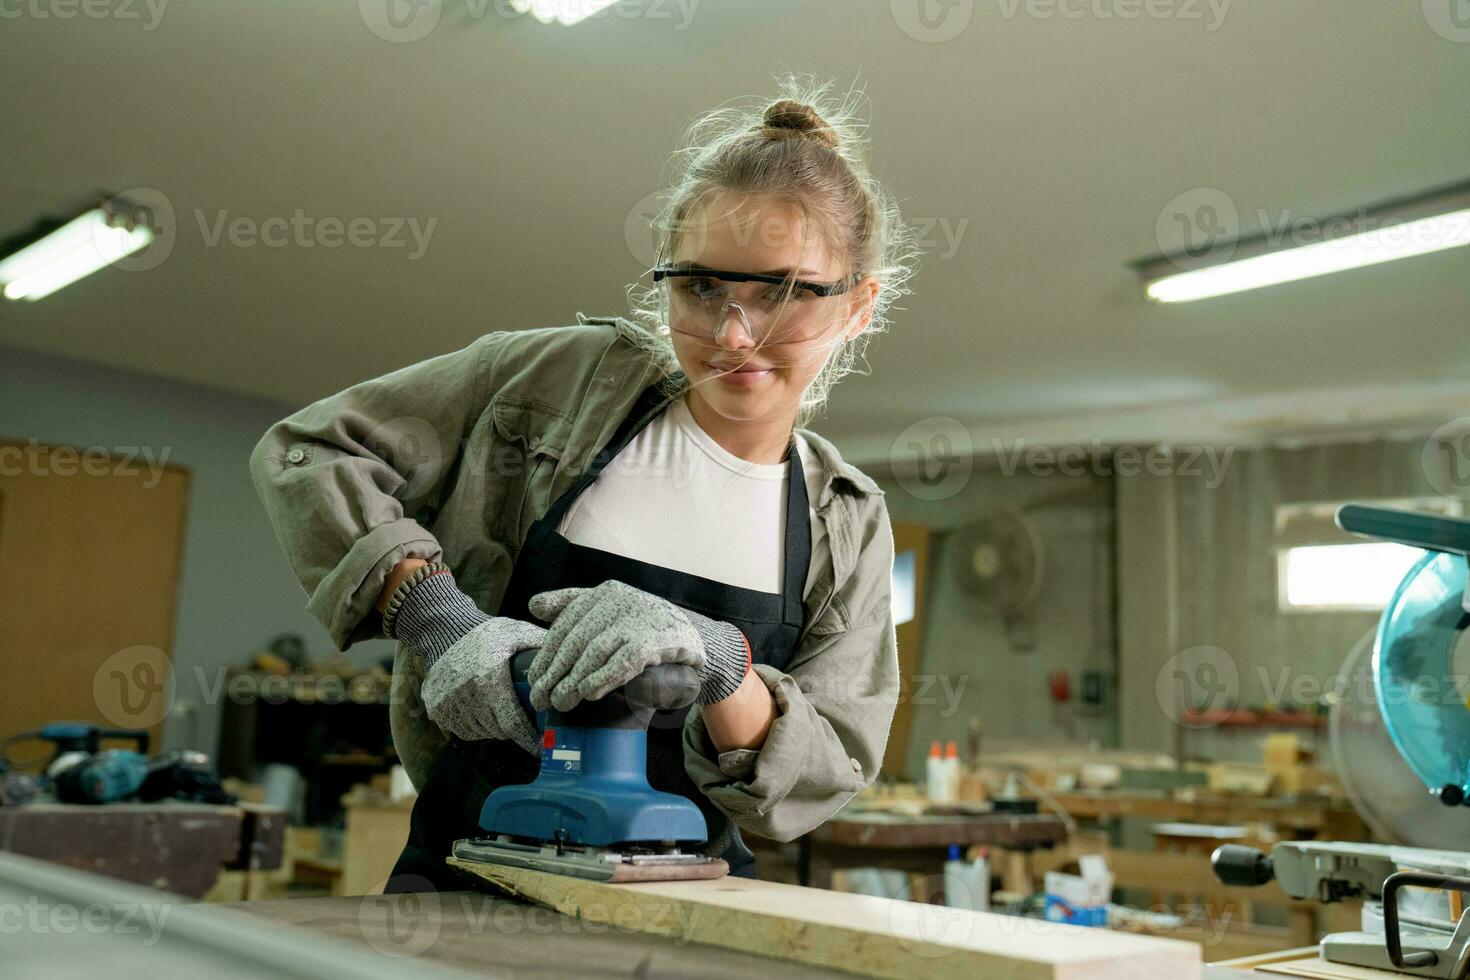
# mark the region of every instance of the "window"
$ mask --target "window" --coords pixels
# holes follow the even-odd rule
[[[1367,543],[1306,546],[1284,549],[1280,554],[1279,571],[1281,575],[1284,607],[1292,609],[1380,610],[1385,607],[1399,583],[1415,562],[1424,554],[1423,550],[1389,542]]]
[[[1305,612],[1382,611],[1407,572],[1425,553],[1422,549],[1359,537],[1337,529],[1333,517],[1343,501],[1280,505],[1276,511],[1275,534],[1279,609],[1284,611]],[[1415,499],[1370,501],[1374,504],[1458,517],[1461,512],[1461,501],[1447,498],[1423,498]]]
[[[895,554],[893,568],[891,597],[893,616],[895,626],[908,622],[914,618],[916,610],[916,554],[912,548]]]

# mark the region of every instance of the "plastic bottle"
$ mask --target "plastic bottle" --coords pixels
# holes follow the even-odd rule
[[[962,768],[955,741],[947,741],[945,750],[946,802],[957,802],[960,797],[960,785],[962,774]]]
[[[948,787],[947,768],[941,752],[941,744],[936,740],[931,745],[926,765],[926,791],[928,800],[932,802],[945,802]]]
[[[965,861],[960,845],[949,845],[948,858],[944,866],[945,906],[986,912],[989,908],[989,874],[988,859],[984,854],[973,861]]]

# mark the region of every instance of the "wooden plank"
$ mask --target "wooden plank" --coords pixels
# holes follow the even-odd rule
[[[876,977],[924,976],[928,980],[982,975],[993,980],[1130,980],[1142,976],[1163,980],[1198,980],[1202,974],[1202,950],[1195,944],[1046,922],[733,877],[711,881],[611,885],[534,871],[479,864],[449,858],[449,863],[500,891],[584,920]]]
[[[704,980],[831,980],[832,970],[768,958],[566,917],[552,910],[482,891],[465,890],[356,897],[285,898],[271,901],[246,901],[228,907],[283,929],[303,929],[329,941],[344,941],[388,960],[400,970],[399,980],[421,980],[419,964],[458,967],[483,980],[493,977],[533,980],[561,977],[596,977],[602,980],[696,977]]]
[[[1313,980],[1392,980],[1405,974],[1344,964],[1331,963],[1315,956],[1303,959],[1266,964],[1256,967],[1256,972],[1264,974],[1276,974]]]

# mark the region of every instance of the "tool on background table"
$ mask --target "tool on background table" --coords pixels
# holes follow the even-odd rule
[[[1338,510],[1337,525],[1352,532],[1427,550],[1406,574],[1382,613],[1373,641],[1371,671],[1376,713],[1351,715],[1341,710],[1332,727],[1334,741],[1353,739],[1354,750],[1345,754],[1344,782],[1358,787],[1353,800],[1371,827],[1405,844],[1470,841],[1470,706],[1461,646],[1470,623],[1470,521],[1363,505],[1347,505]],[[1460,896],[1470,891],[1470,853],[1424,846],[1320,841],[1277,842],[1270,856],[1251,848],[1225,844],[1210,858],[1217,877],[1225,884],[1251,886],[1276,880],[1286,894],[1326,903],[1363,897],[1362,931],[1326,935],[1319,944],[1323,960],[1417,976],[1459,980],[1470,974],[1470,912]],[[1375,721],[1380,722],[1400,760],[1386,749],[1372,754]],[[1405,762],[1413,776],[1391,771]],[[1354,732],[1339,737],[1339,727]]]
[[[181,749],[164,753],[150,760],[147,753],[151,738],[147,730],[104,728],[88,722],[59,722],[6,738],[0,748],[0,759],[7,767],[38,767],[44,771],[40,777],[27,776],[25,785],[7,782],[1,803],[16,804],[28,801],[48,790],[62,803],[101,804],[135,799],[147,802],[170,798],[217,804],[233,804],[237,799],[223,790],[206,754]],[[25,741],[50,741],[55,749],[49,758],[16,763],[8,757],[10,745]],[[100,748],[102,740],[124,740],[134,742],[136,749]],[[6,778],[18,781],[18,773]]]
[[[44,726],[40,729],[11,736],[4,740],[3,755],[8,765],[41,766],[45,777],[39,781],[37,789],[50,789],[60,802],[105,803],[133,797],[142,786],[148,774],[147,752],[151,734],[145,730],[104,728],[88,722],[56,722]],[[50,742],[55,748],[49,759],[17,764],[10,758],[9,750],[14,743],[33,740]],[[103,739],[132,741],[137,749],[100,749]]]
[[[542,733],[541,766],[532,783],[494,788],[483,805],[479,823],[487,836],[462,839],[454,844],[453,856],[467,861],[531,869],[602,881],[619,882],[717,878],[729,873],[726,861],[682,849],[707,841],[708,829],[703,815],[689,798],[653,789],[647,779],[647,730],[656,711],[680,709],[694,702],[700,687],[696,671],[687,665],[655,664],[624,686],[596,700],[582,701],[568,712],[532,710],[527,672],[537,651],[525,650],[511,658],[511,671],[519,701]]]

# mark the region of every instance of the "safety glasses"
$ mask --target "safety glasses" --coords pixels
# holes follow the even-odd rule
[[[754,273],[715,269],[688,262],[658,265],[652,272],[654,282],[663,284],[668,295],[670,327],[674,331],[719,343],[719,333],[733,321],[729,313],[734,310],[749,335],[760,345],[805,343],[821,338],[830,326],[830,305],[822,301],[847,293],[861,276],[851,275],[830,283],[798,279],[778,274]]]

